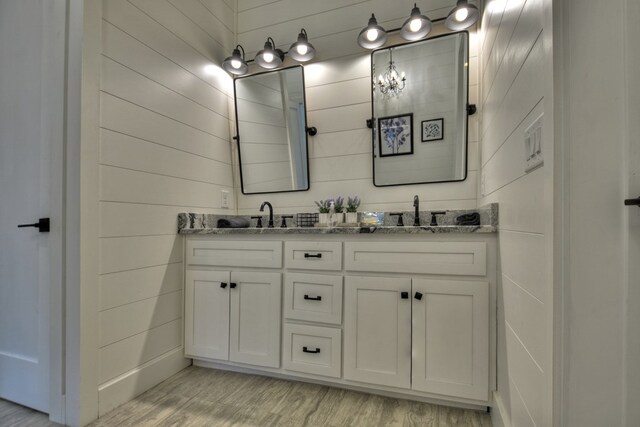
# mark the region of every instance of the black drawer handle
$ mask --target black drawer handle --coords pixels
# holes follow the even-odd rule
[[[322,299],[322,297],[320,296],[314,297],[310,297],[310,296],[305,294],[304,296],[304,300],[321,301]]]
[[[322,253],[314,254],[305,253],[304,256],[306,258],[318,258],[318,259],[322,258]]]
[[[220,287],[224,289],[226,288],[228,284],[224,282],[221,282]]]
[[[231,289],[235,289],[237,286],[237,284],[232,282],[231,284],[230,282],[230,287]]]
[[[320,348],[317,348],[313,350],[310,350],[308,347],[304,346],[303,348],[303,352],[308,353],[316,354],[320,353]]]

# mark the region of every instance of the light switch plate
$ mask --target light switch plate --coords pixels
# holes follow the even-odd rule
[[[223,190],[221,190],[221,208],[228,209],[229,207],[229,191]]]
[[[541,115],[524,131],[525,166],[525,173],[529,173],[531,171],[544,164],[542,135],[543,133],[543,115]]]

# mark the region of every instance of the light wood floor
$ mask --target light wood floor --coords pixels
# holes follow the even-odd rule
[[[466,410],[365,394],[323,386],[195,367],[186,369],[129,402],[107,414],[91,425],[92,427],[115,426],[317,426],[360,426],[491,427],[490,416],[483,412]],[[0,400],[0,426],[54,426],[44,415]]]

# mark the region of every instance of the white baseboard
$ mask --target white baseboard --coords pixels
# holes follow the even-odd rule
[[[494,392],[493,397],[493,402],[491,414],[492,424],[493,427],[511,427],[511,424],[509,415],[507,412],[502,399],[499,393]]]
[[[184,349],[180,347],[151,360],[142,365],[115,378],[99,386],[98,405],[99,416],[103,415],[120,405],[130,400],[163,381],[191,364],[191,359],[184,359]]]

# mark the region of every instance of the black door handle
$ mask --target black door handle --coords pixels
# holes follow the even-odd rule
[[[50,219],[48,218],[40,218],[38,222],[37,223],[29,224],[22,224],[18,225],[18,228],[32,227],[40,229],[39,230],[39,232],[50,232]]]
[[[225,288],[226,288],[228,284],[224,282],[221,282],[220,287],[224,289]]]
[[[627,206],[640,206],[640,197],[633,199],[627,199],[624,201],[624,205]]]
[[[322,258],[322,254],[320,253],[316,254],[312,254],[306,253],[304,255],[305,258]]]
[[[231,284],[230,282],[230,287],[231,289],[235,289],[237,286],[237,284],[232,282]]]
[[[320,353],[320,348],[317,348],[313,350],[308,349],[308,347],[304,346],[303,348],[303,352],[308,353],[316,354]]]
[[[423,294],[419,292],[416,292],[414,296],[416,300],[421,300],[423,296]]]
[[[322,297],[320,296],[314,297],[310,297],[310,296],[305,294],[304,296],[304,300],[305,300],[321,301],[322,299]]]
[[[409,297],[409,292],[401,292],[401,298],[404,299],[408,299]]]

